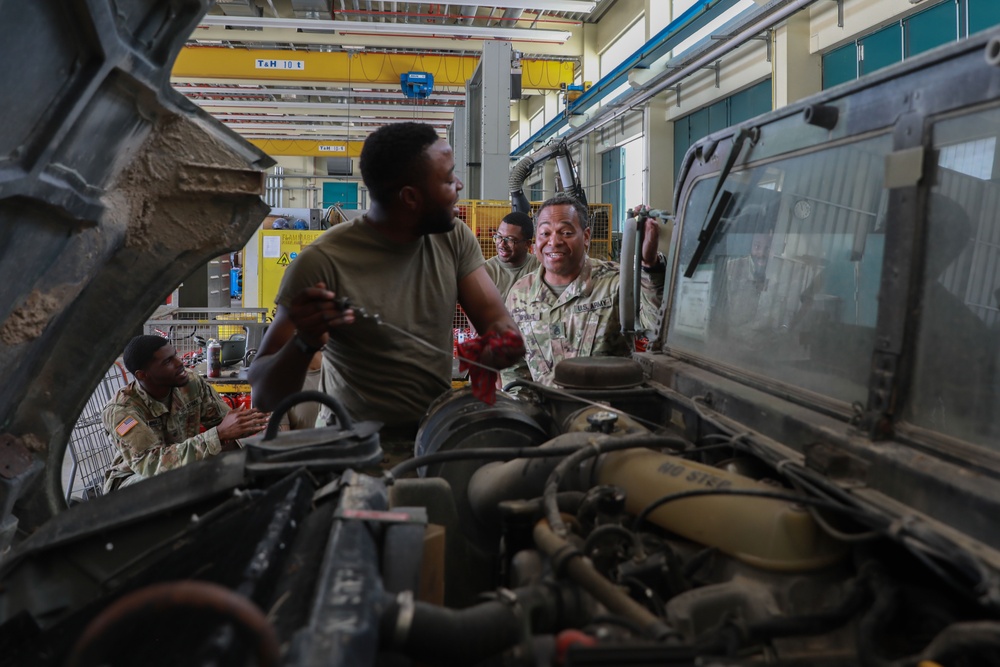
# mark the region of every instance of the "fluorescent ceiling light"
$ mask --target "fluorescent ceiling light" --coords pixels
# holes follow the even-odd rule
[[[349,21],[298,19],[276,19],[257,17],[223,16],[210,15],[204,17],[198,25],[207,26],[225,26],[249,28],[287,29],[317,31],[334,31],[342,33],[399,35],[417,37],[429,37],[446,36],[516,41],[565,43],[572,36],[569,31],[472,26]]]
[[[534,11],[554,11],[588,13],[593,12],[597,4],[595,0],[498,0],[490,2],[455,2],[463,6],[498,8],[523,9]],[[410,0],[411,4],[427,5],[434,4],[441,4],[439,0]]]

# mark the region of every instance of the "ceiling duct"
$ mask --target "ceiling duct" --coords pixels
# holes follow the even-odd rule
[[[502,18],[495,24],[504,27],[516,27],[516,23],[520,18],[523,13],[523,9],[517,9],[509,8],[504,11]]]
[[[291,0],[291,4],[295,18],[320,19],[329,20],[332,16],[332,0]]]
[[[466,25],[472,25],[475,20],[477,12],[477,7],[473,5],[463,5],[460,9],[460,14],[462,17],[457,22],[457,24]]]
[[[254,4],[254,0],[217,0],[217,6],[225,15],[230,16],[258,17],[262,16],[262,9]]]

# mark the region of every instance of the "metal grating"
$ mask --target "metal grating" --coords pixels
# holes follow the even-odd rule
[[[88,500],[102,495],[105,471],[110,468],[118,451],[106,434],[101,418],[102,411],[120,389],[128,384],[128,376],[120,361],[116,361],[103,377],[88,401],[74,427],[68,443],[64,468],[64,483],[65,497],[68,504]]]
[[[200,361],[201,345],[198,339],[215,339],[221,341],[234,340],[234,336],[245,336],[245,351],[256,350],[259,346],[267,321],[267,308],[189,308],[169,311],[158,319],[147,320],[144,327],[144,333],[148,335],[158,335],[169,339],[186,365],[191,366]]]

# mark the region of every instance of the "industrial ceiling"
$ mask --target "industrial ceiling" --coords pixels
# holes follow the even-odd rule
[[[176,88],[237,132],[274,154],[316,154],[323,142],[340,141],[352,156],[367,133],[383,124],[400,120],[419,120],[433,124],[444,134],[452,121],[454,107],[465,102],[465,83],[474,72],[485,39],[510,41],[520,59],[522,96],[543,93],[574,82],[582,57],[582,25],[596,22],[617,0],[494,0],[489,5],[477,3],[393,2],[373,0],[220,0],[190,37],[175,64],[172,79]],[[413,71],[430,73],[434,78],[433,91],[426,97],[406,97],[399,77]]]

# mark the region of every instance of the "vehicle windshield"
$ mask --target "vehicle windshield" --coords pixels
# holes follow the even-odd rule
[[[732,194],[713,237],[690,278],[680,277],[675,287],[668,342],[672,349],[705,357],[778,381],[816,392],[847,403],[865,403],[873,348],[884,241],[884,224],[887,196],[883,183],[884,156],[892,150],[890,136],[882,135],[859,142],[733,171],[721,189]],[[679,260],[686,267],[697,249],[702,221],[707,221],[716,179],[708,178],[695,185],[685,208]]]
[[[912,389],[905,414],[908,422],[977,444],[1000,448],[1000,422],[995,415],[998,399],[997,357],[1000,352],[1000,167],[998,163],[997,138],[1000,126],[1000,111],[994,108],[935,123],[932,136],[937,161],[928,206],[928,237]]]

